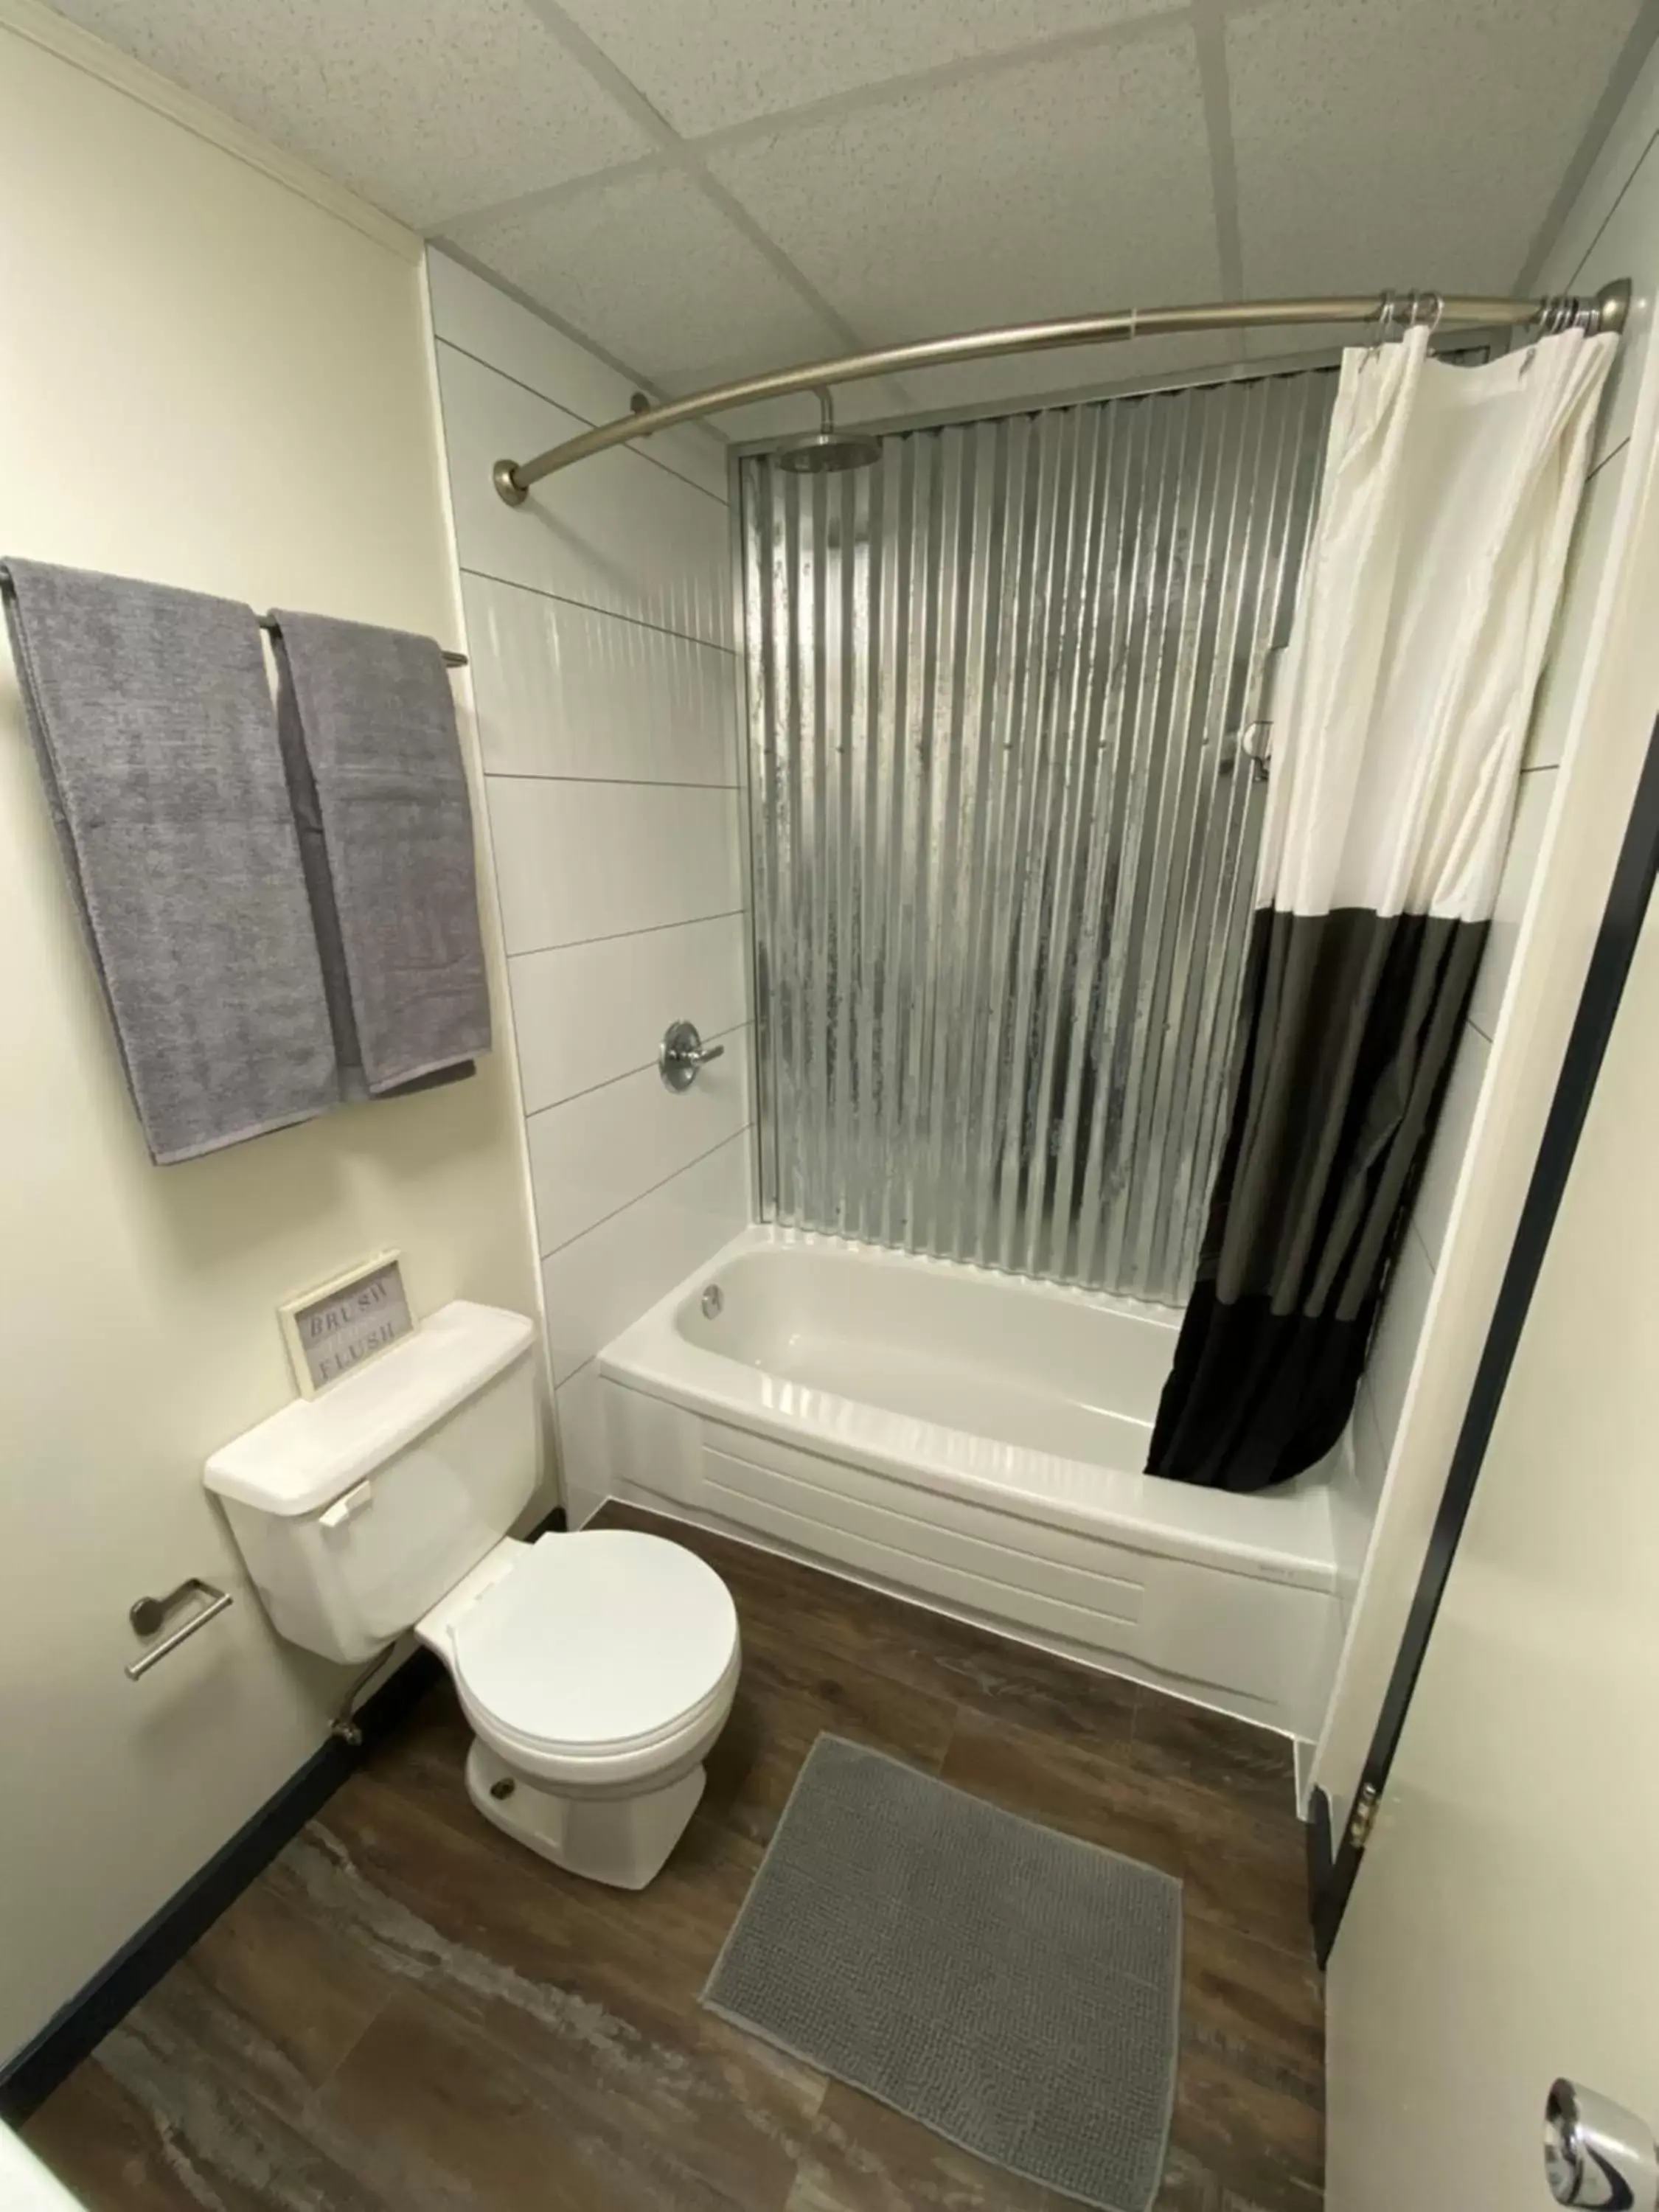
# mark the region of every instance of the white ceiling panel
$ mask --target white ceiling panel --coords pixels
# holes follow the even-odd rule
[[[1528,0],[1518,9],[1485,0],[1266,0],[1229,20],[1226,38],[1247,294],[1360,292],[1388,285],[1506,293],[1516,278],[1637,14],[1638,0]]]
[[[1011,67],[969,82],[933,87],[710,154],[710,166],[842,316],[875,343],[998,322],[1217,293],[1219,283],[1205,126],[1192,32],[1182,23],[1133,42]]]
[[[1064,33],[1096,29],[1177,4],[1176,0],[562,0],[564,8],[680,132],[693,137],[908,74],[999,52]]]
[[[1512,289],[1604,95],[1631,82],[1659,16],[1659,0],[60,0],[63,11],[502,278],[635,380],[671,392],[803,359],[1010,320],[1200,298],[1409,288]],[[1041,398],[1249,353],[1257,360],[1304,349],[1331,333],[1276,331],[926,372],[843,392],[848,419]],[[723,424],[737,436],[811,416],[800,400]]]
[[[641,129],[567,53],[522,0],[60,0],[60,11],[418,228],[461,207],[477,206],[599,169],[651,150]]]
[[[524,210],[494,220],[453,225],[450,234],[471,254],[665,389],[684,389],[847,349],[838,333],[781,277],[767,257],[690,177],[672,169],[635,171],[563,194],[550,207]]]

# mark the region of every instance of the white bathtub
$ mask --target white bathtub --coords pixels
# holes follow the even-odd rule
[[[1340,1633],[1328,1486],[1316,1474],[1262,1496],[1240,1497],[1162,1480],[1139,1473],[1176,1326],[1169,1310],[791,1231],[757,1227],[745,1231],[599,1355],[612,1492],[750,1538],[1305,1739],[1317,1735]]]

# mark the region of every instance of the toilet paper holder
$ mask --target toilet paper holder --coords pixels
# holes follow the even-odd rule
[[[126,1678],[135,1681],[232,1604],[232,1595],[191,1576],[164,1596],[142,1595],[129,1609],[129,1621],[136,1634],[145,1637],[156,1634],[173,1611],[189,1598],[198,1595],[208,1601],[170,1634],[125,1668]]]

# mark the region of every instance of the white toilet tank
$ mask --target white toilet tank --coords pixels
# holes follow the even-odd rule
[[[429,1316],[413,1334],[313,1400],[299,1399],[211,1455],[204,1481],[222,1501],[252,1577],[279,1632],[292,1642],[341,1662],[364,1662],[418,1620],[507,1534],[535,1492],[539,1461],[532,1322],[515,1313],[459,1300]]]

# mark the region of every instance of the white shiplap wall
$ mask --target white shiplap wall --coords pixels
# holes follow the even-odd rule
[[[588,1516],[608,1487],[593,1354],[744,1224],[750,1212],[750,1049],[730,532],[724,444],[695,429],[593,459],[542,486],[516,511],[498,500],[489,479],[495,459],[527,456],[629,408],[627,381],[485,281],[436,252],[430,258],[431,298],[453,512],[525,1109],[566,1501],[574,1525]],[[726,1050],[684,1094],[660,1084],[655,1054],[665,1027],[684,1017]]]

